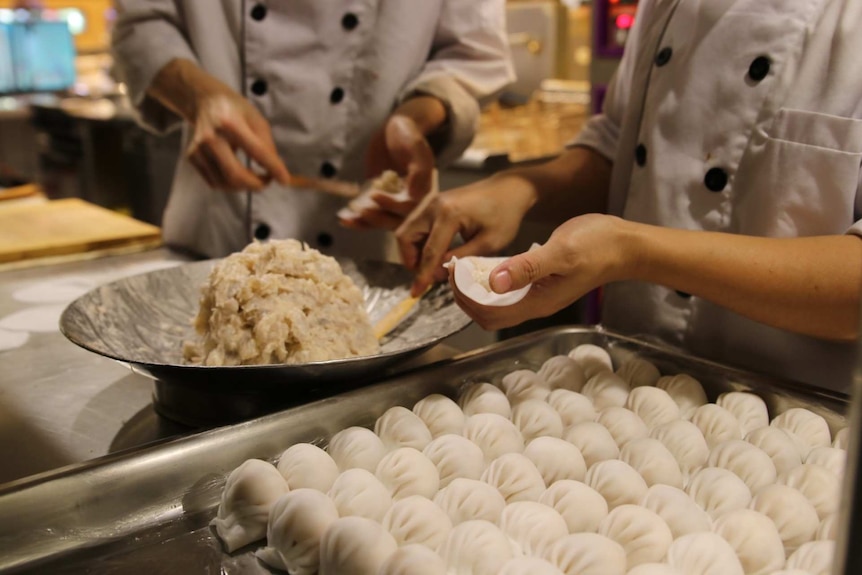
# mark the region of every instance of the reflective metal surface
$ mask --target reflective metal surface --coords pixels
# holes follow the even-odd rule
[[[96,573],[108,575],[178,573],[267,573],[253,558],[254,545],[226,555],[206,523],[214,514],[226,474],[249,457],[273,459],[294,442],[325,442],[334,432],[351,425],[371,426],[377,417],[394,404],[408,406],[428,394],[437,392],[454,396],[463,382],[479,380],[494,381],[515,368],[537,368],[547,357],[566,352],[579,343],[595,343],[607,347],[617,365],[634,353],[652,360],[664,374],[687,372],[700,380],[713,402],[722,391],[753,390],[766,400],[772,417],[792,407],[805,407],[825,416],[833,432],[846,425],[847,395],[735,370],[594,328],[571,327],[548,330],[503,342],[358,390],[251,421],[148,447],[122,456],[111,456],[1,489],[0,494],[0,572],[43,573]]]
[[[191,322],[199,307],[200,290],[215,262],[210,260],[134,276],[101,286],[71,303],[61,317],[60,328],[69,340],[90,351],[118,361],[156,380],[155,405],[159,413],[182,423],[195,426],[218,424],[243,420],[286,406],[367,384],[380,376],[383,369],[416,355],[467,326],[471,320],[456,306],[448,284],[438,285],[422,298],[400,324],[381,341],[382,352],[378,355],[295,365],[199,366],[185,364],[182,357],[182,343],[195,337]],[[383,262],[358,262],[339,260],[345,273],[353,279],[363,292],[370,319],[373,324],[409,295],[412,275],[400,265]]]

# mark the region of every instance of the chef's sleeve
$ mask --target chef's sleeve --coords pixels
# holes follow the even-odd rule
[[[415,79],[406,86],[400,97],[401,101],[418,94],[434,96],[443,102],[448,114],[445,140],[436,148],[438,165],[444,165],[458,158],[470,144],[477,129],[481,103],[489,99],[515,79],[511,61],[505,22],[505,0],[446,0],[442,4],[435,35],[429,58]]]
[[[118,75],[125,84],[141,124],[155,132],[164,133],[181,124],[182,119],[155,99],[147,95],[147,91],[155,77],[162,68],[174,59],[186,59],[197,63],[197,57],[185,37],[183,19],[176,0],[116,0],[118,17],[112,37],[112,50]]]

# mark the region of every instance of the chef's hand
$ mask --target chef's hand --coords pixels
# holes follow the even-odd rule
[[[518,303],[509,306],[495,307],[480,305],[458,292],[450,269],[450,280],[458,305],[475,321],[486,330],[496,330],[517,325],[527,320],[548,316],[566,307],[590,291],[609,282],[621,279],[628,271],[635,260],[637,244],[628,240],[627,230],[630,224],[616,217],[599,214],[588,214],[571,219],[556,229],[544,245],[525,253],[512,257],[492,270],[490,280],[492,291],[504,293],[533,284],[526,297]]]
[[[515,176],[500,175],[466,186],[428,197],[405,221],[395,232],[402,258],[406,267],[417,272],[412,291],[414,295],[423,292],[432,282],[446,280],[446,271],[441,265],[453,256],[483,255],[499,251],[514,240],[524,216],[532,204],[531,195],[525,193],[523,182]],[[457,233],[466,243],[450,250],[450,246]]]

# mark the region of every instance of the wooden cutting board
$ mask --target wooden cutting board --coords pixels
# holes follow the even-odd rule
[[[98,250],[139,245],[149,247],[160,245],[160,228],[114,212],[79,199],[63,199],[40,203],[0,206],[0,263],[16,262],[30,259],[83,253]]]

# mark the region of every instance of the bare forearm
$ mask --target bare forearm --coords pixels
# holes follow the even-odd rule
[[[823,338],[845,340],[855,338],[859,328],[860,296],[862,289],[862,239],[850,235],[781,239],[673,229],[629,223],[628,245],[632,254],[626,279],[635,279],[662,285],[698,296],[750,318],[779,328]]]
[[[155,77],[146,93],[186,120],[192,122],[197,115],[199,103],[207,96],[225,93],[233,93],[232,89],[197,66],[194,62],[183,59],[175,59],[163,67]]]
[[[443,103],[438,99],[432,96],[416,96],[406,100],[393,112],[393,116],[398,115],[410,118],[416,125],[422,134],[426,136],[433,134],[441,128],[447,122],[447,110]]]

